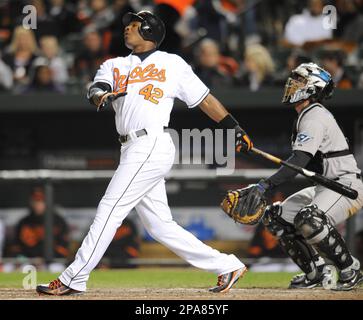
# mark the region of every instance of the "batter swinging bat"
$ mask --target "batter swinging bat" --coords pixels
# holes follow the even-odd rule
[[[285,166],[303,175],[313,181],[327,188],[343,195],[353,200],[357,199],[358,195],[357,191],[334,180],[325,177],[319,174],[287,162],[276,157],[270,154],[253,147],[251,150],[252,152],[261,156],[277,164]]]

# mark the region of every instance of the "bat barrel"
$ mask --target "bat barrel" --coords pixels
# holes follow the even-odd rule
[[[328,179],[323,176],[316,174],[314,177],[313,181],[315,181],[320,184],[324,186],[353,200],[357,199],[358,195],[357,191],[336,181],[329,179]]]

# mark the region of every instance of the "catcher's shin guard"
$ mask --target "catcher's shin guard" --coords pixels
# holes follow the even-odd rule
[[[331,260],[340,270],[346,269],[353,264],[353,259],[343,238],[336,229],[329,221],[325,215],[324,212],[318,209],[316,205],[309,205],[300,210],[296,217],[295,216],[294,224],[296,228],[303,236],[308,244],[314,245],[318,250],[325,254],[327,258]]]
[[[296,230],[294,226],[281,218],[281,207],[279,203],[275,203],[272,205],[267,207],[262,221],[266,227],[272,234],[278,238],[279,243],[285,252],[301,269],[305,273],[309,279],[313,279],[317,277],[319,272],[316,267],[316,264],[324,264],[323,260],[315,249],[304,240],[304,238],[296,234]]]
[[[272,234],[278,238],[279,238],[284,234],[288,233],[286,234],[294,233],[295,230],[293,225],[287,222],[283,219],[281,217],[281,207],[280,202],[275,202],[275,203],[266,207],[262,221],[265,226]]]
[[[316,264],[322,260],[318,253],[312,246],[305,242],[303,238],[297,235],[292,234],[282,236],[279,240],[279,243],[286,253],[300,268],[307,276],[308,279],[313,279],[317,277],[319,273]]]

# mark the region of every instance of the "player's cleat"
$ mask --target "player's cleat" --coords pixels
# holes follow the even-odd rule
[[[317,269],[318,273],[314,279],[308,279],[307,275],[304,273],[294,276],[290,283],[289,288],[290,289],[309,289],[317,287],[322,287],[327,280],[331,280],[330,281],[334,280],[333,277],[333,271],[336,270],[334,266],[324,264],[317,267]],[[336,283],[336,279],[332,284],[329,283],[329,285],[335,285]]]
[[[234,271],[218,276],[218,278],[217,285],[214,287],[209,289],[210,292],[219,293],[225,293],[229,291],[230,289],[238,280],[241,277],[247,272],[247,268],[243,267]]]
[[[340,279],[337,284],[337,286],[332,290],[339,291],[349,291],[357,287],[361,284],[363,283],[363,276],[360,270],[350,270],[352,271],[350,279],[344,281]]]
[[[52,281],[48,284],[43,284],[39,285],[36,287],[36,291],[40,294],[53,295],[57,296],[76,295],[82,294],[82,291],[78,291],[66,286],[58,279]]]
[[[361,272],[360,271],[360,261],[353,257],[353,264],[349,267],[345,269],[340,271],[339,276],[339,280],[336,287],[332,290],[341,291],[349,291],[355,288],[360,285],[363,281],[363,276]]]
[[[290,283],[290,284],[288,288],[291,289],[309,289],[317,287],[321,287],[323,282],[324,276],[321,274],[313,279],[308,279],[306,275],[307,274],[299,274],[295,276],[294,276]]]

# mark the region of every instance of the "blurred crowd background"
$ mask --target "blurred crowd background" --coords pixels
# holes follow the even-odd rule
[[[129,54],[129,50],[124,46],[122,16],[128,11],[150,10],[159,15],[165,22],[167,30],[166,38],[160,49],[180,55],[190,63],[203,81],[212,88],[242,87],[257,91],[264,87],[283,86],[287,74],[299,63],[309,61],[319,62],[331,73],[338,88],[344,89],[363,88],[363,0],[196,0],[34,0],[28,1],[20,0],[2,1],[0,3],[0,90],[13,92],[17,94],[42,91],[64,93],[80,93],[92,80],[97,69],[105,59]],[[35,6],[37,14],[37,29],[24,29],[22,24],[26,15],[22,9],[27,5]],[[333,5],[332,17],[325,15],[323,9],[327,5]]]

